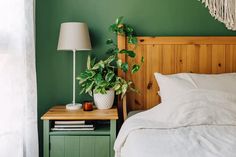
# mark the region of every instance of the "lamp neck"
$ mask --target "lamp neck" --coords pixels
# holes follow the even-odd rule
[[[76,81],[75,83],[76,75],[75,77],[76,73],[76,50],[73,50],[73,101],[72,102],[74,106],[76,102],[75,101],[75,95],[76,91],[74,90],[76,90],[75,86],[77,85],[75,85]]]

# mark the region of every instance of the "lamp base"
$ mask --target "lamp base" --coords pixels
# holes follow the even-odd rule
[[[71,111],[75,110],[79,110],[82,106],[82,104],[78,104],[78,103],[73,104],[71,103],[72,104],[67,104],[66,107],[66,109]]]

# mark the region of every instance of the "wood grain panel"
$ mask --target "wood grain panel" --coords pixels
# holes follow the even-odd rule
[[[187,49],[187,70],[186,72],[194,73],[198,73],[199,71],[199,45],[185,45],[185,46]],[[180,72],[184,72],[186,71],[182,71]]]
[[[226,46],[224,45],[213,45],[212,48],[212,73],[222,73],[226,72],[225,65],[225,54]]]
[[[212,45],[201,45],[199,51],[199,73],[205,74],[209,74],[212,73]]]
[[[134,50],[137,54],[137,60],[138,62],[143,55],[145,58],[145,63],[141,69],[138,73],[132,76],[127,74],[124,78],[133,80],[137,87],[141,92],[138,94],[133,93],[129,93],[126,98],[127,104],[129,110],[133,110],[148,109],[154,106],[160,102],[160,98],[157,93],[159,89],[158,85],[154,77],[154,72],[159,72],[165,74],[172,74],[185,72],[189,72],[207,74],[211,74],[231,72],[236,72],[236,37],[138,37],[139,42],[137,48]],[[120,41],[118,37],[118,43],[123,42],[124,38]],[[133,49],[133,46],[128,45],[129,49]],[[126,46],[122,45],[122,47],[127,47],[127,42]],[[127,61],[131,64],[131,60]]]
[[[147,69],[146,77],[148,78],[146,84],[146,89],[147,99],[146,106],[148,109],[154,106],[158,102],[160,101],[160,98],[157,92],[159,89],[159,88],[155,79],[154,74],[153,72],[158,71],[163,71],[162,66],[163,62],[162,61],[163,55],[162,50],[162,46],[158,45],[148,45],[148,49],[147,50],[151,53],[147,53],[145,61],[147,62]]]
[[[164,74],[171,74],[175,72],[175,53],[172,52],[175,52],[175,45],[162,45],[162,63],[161,67],[163,75]]]
[[[236,71],[236,45],[227,45],[226,48],[226,54],[225,58],[226,56],[226,62],[227,60],[226,65],[226,72],[232,72]]]
[[[180,45],[176,45],[175,48],[175,65],[176,63],[175,69],[176,67],[175,72],[177,73],[184,72],[182,71],[187,71],[187,47],[185,46]]]

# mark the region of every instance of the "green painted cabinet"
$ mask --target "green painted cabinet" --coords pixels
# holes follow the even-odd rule
[[[110,137],[108,136],[51,136],[50,138],[51,144],[50,153],[50,157],[109,157],[110,153]]]

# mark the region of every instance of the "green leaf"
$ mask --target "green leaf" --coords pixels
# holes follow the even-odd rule
[[[88,83],[86,86],[86,88],[85,92],[88,93],[90,90],[91,92],[94,84],[94,80],[92,83]]]
[[[82,89],[79,94],[81,95],[82,94],[85,92],[85,88],[82,88]]]
[[[128,88],[128,84],[123,84],[122,87],[122,93],[126,93],[126,92]]]
[[[125,35],[125,31],[124,31],[123,27],[118,27],[118,28],[117,32],[122,35]]]
[[[108,54],[114,54],[114,48],[110,48],[105,52]]]
[[[138,41],[137,37],[132,36],[128,36],[128,43],[132,44],[136,44],[135,45],[139,42]]]
[[[117,33],[119,28],[118,27],[116,24],[112,24],[109,28],[110,31],[116,33]]]
[[[119,50],[116,46],[113,50],[114,55],[115,54],[118,54],[119,52]]]
[[[104,87],[100,87],[96,89],[95,92],[95,93],[106,94],[106,89]]]
[[[107,45],[113,44],[114,43],[112,39],[108,39],[106,42]]]
[[[106,94],[107,93],[105,88],[102,88],[100,92],[102,94]]]
[[[113,55],[111,56],[104,61],[105,64],[109,64],[115,60],[117,58],[115,57],[117,56]]]
[[[101,89],[101,87],[97,86],[94,90],[95,93],[100,93]]]
[[[141,62],[142,63],[144,63],[144,57],[142,55]]]
[[[83,72],[78,76],[80,77],[77,77],[78,80],[87,79],[88,75],[84,72]]]
[[[116,63],[118,68],[121,68],[122,64],[122,60],[120,59],[118,59]]]
[[[140,67],[141,66],[136,64],[132,66],[132,74],[137,73],[135,72],[139,71]]]
[[[99,85],[103,80],[103,78],[101,74],[99,73],[95,75],[94,79],[96,84]]]
[[[91,59],[90,54],[87,59],[87,69],[89,69],[90,71],[91,67]]]
[[[105,79],[108,83],[109,82],[112,80],[115,75],[116,74],[112,71],[110,71],[106,74]]]
[[[122,78],[118,76],[117,78],[116,76],[116,80],[117,82]]]
[[[81,85],[83,88],[86,87],[86,83],[82,83]]]
[[[90,61],[91,63],[90,62],[91,67],[93,67],[96,61],[96,58],[94,58]]]
[[[76,78],[79,80],[79,84],[82,84],[88,80],[86,79],[82,79],[78,77]]]
[[[119,52],[119,53],[123,54],[127,54],[129,57],[134,58],[136,55],[137,54],[133,51],[128,50],[124,49]]]
[[[127,25],[126,25],[125,29],[127,34],[128,33],[130,36],[134,31],[134,30],[131,26]]]
[[[121,85],[119,84],[114,84],[116,85],[112,88],[116,91],[121,88]]]
[[[137,93],[138,93],[138,90],[132,87],[130,87],[130,91]]]
[[[104,87],[106,87],[110,84],[108,83],[107,82],[103,80],[104,81],[101,81],[98,85],[98,86],[106,88]]]
[[[120,25],[124,17],[122,16],[121,16],[117,18],[116,21],[116,25]]]
[[[118,54],[119,53],[119,49],[116,47],[112,47],[114,48],[110,48],[105,52],[108,54],[113,54],[111,55],[115,54]]]
[[[100,68],[104,68],[105,66],[104,61],[100,60],[102,61],[100,61],[92,67],[92,70],[96,70]]]
[[[122,93],[122,89],[120,87],[120,89],[116,91],[116,95],[120,95]]]
[[[82,79],[79,75],[77,78],[76,76],[76,80],[83,80],[83,77]]]
[[[122,63],[121,68],[123,72],[127,72],[128,70],[128,63]]]
[[[136,55],[134,51],[126,51],[128,52],[128,56],[131,56],[129,57],[134,58]]]
[[[134,83],[132,81],[128,81],[128,86],[132,85]]]
[[[94,71],[90,70],[86,70],[86,71],[81,73],[79,77],[75,78],[78,80],[79,80],[79,84],[81,84],[91,78],[96,74]]]
[[[92,78],[96,73],[94,71],[90,70],[86,70],[85,73],[88,77],[88,78]]]
[[[126,93],[128,88],[128,84],[123,84],[122,87],[122,97],[121,95],[122,99]]]
[[[93,96],[93,92],[91,91],[89,91],[88,94],[92,97]]]

